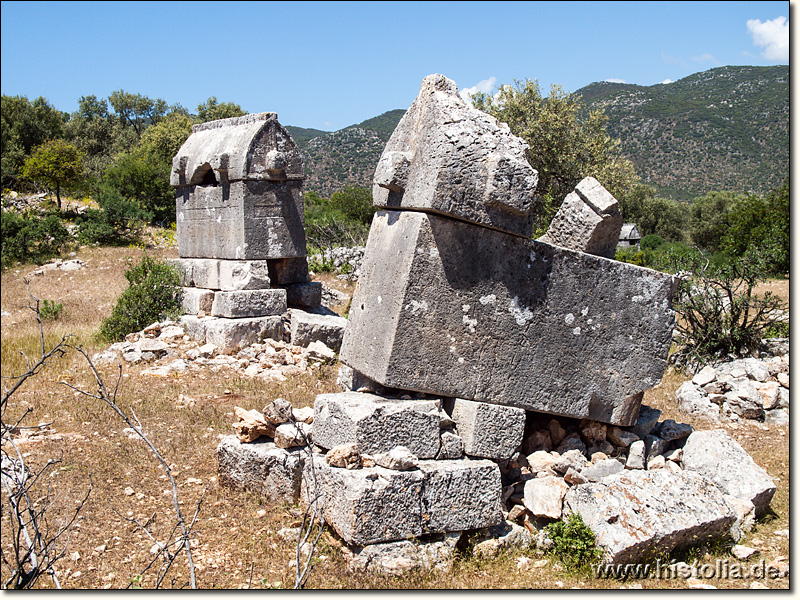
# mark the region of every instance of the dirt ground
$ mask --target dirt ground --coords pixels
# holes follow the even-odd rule
[[[172,492],[166,475],[141,440],[123,430],[128,426],[106,405],[66,387],[65,383],[90,392],[94,389],[85,360],[73,350],[51,364],[13,395],[3,420],[12,423],[28,409],[23,425],[48,424],[43,431],[25,430],[16,440],[29,464],[41,467],[50,457],[59,459],[41,483],[53,490],[52,518],[71,513],[88,493],[64,557],[56,565],[63,588],[116,589],[132,585],[153,588],[160,562],[149,568],[155,544],[167,540],[175,524]],[[336,391],[337,363],[277,384],[212,370],[161,377],[143,376],[143,366],[102,367],[100,374],[111,387],[119,384],[117,402],[129,414],[135,413],[149,438],[170,464],[179,488],[181,510],[189,520],[198,511],[192,543],[198,587],[210,589],[293,587],[295,544],[279,535],[280,529],[300,525],[300,507],[270,504],[253,494],[220,486],[217,475],[216,448],[222,435],[233,434],[234,407],[262,409],[269,401],[281,396],[297,407],[312,405],[316,394]],[[59,320],[45,322],[45,343],[49,348],[65,335],[92,354],[104,348],[94,337],[102,319],[108,315],[126,284],[123,272],[143,255],[141,248],[84,248],[76,255],[87,267],[74,271],[46,270],[35,276],[36,266],[13,267],[2,274],[2,374],[6,378],[25,370],[25,355],[35,358],[40,341],[23,278],[29,277],[31,294],[64,304]],[[532,551],[508,553],[491,560],[460,556],[449,575],[417,573],[402,577],[348,573],[335,536],[325,532],[317,549],[307,588],[456,588],[479,589],[532,588],[687,588],[697,580],[610,580],[565,572],[557,563]],[[745,562],[789,560],[789,540],[774,533],[789,528],[789,429],[750,422],[736,426],[705,423],[677,413],[673,393],[687,377],[670,371],[660,386],[645,393],[645,403],[665,411],[662,418],[674,418],[700,428],[725,427],[778,483],[771,511],[741,543],[760,550],[760,555]],[[186,559],[180,555],[162,586],[183,587],[189,579]],[[701,581],[722,588],[749,588],[753,581],[714,579]],[[697,548],[689,558],[712,564],[719,556]],[[769,288],[788,298],[788,280],[769,282]],[[3,513],[2,550],[8,552],[10,526]],[[788,589],[788,579],[759,581],[766,587]],[[175,256],[174,249],[149,249],[152,256]],[[352,291],[352,286],[327,276],[327,283]],[[533,558],[526,567],[517,568],[521,556]],[[148,524],[152,540],[133,520]],[[48,578],[40,579],[42,586],[53,586]]]

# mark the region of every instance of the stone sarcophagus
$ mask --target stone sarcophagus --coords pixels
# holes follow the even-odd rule
[[[304,175],[302,158],[296,145],[289,134],[278,121],[275,113],[266,112],[215,121],[193,126],[192,133],[174,158],[170,182],[176,189],[176,213],[179,256],[186,258],[207,258],[240,260],[279,259],[306,256],[302,186]]]

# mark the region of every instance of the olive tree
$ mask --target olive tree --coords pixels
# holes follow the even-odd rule
[[[59,211],[61,209],[61,188],[77,182],[83,173],[83,153],[74,146],[61,139],[55,139],[46,142],[35,149],[23,165],[22,174],[24,178],[55,188]]]

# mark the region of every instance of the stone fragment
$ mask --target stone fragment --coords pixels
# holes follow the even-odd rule
[[[590,456],[594,455],[596,453],[602,453],[609,456],[613,455],[615,452],[615,448],[612,444],[607,441],[601,441],[587,449],[587,455]]]
[[[712,382],[716,379],[716,371],[712,365],[708,365],[703,368],[692,378],[691,383],[697,386],[702,387]]]
[[[721,492],[709,481],[696,473],[688,472],[670,474],[663,470],[655,471],[630,470],[608,477],[597,483],[590,483],[570,488],[565,497],[564,514],[578,512],[594,533],[599,547],[603,550],[605,563],[639,563],[680,547],[723,536],[734,522],[735,516],[725,502]]]
[[[538,176],[526,159],[527,144],[494,118],[474,108],[460,97],[456,83],[437,73],[424,78],[418,96],[398,124],[386,145],[376,168],[373,191],[374,205],[383,208],[398,208],[441,213],[462,220],[529,238],[532,227],[532,212]]]
[[[291,404],[286,400],[282,398],[277,398],[266,405],[262,411],[264,420],[272,424],[277,426],[291,421],[293,414],[293,409]]]
[[[205,289],[190,287],[184,287],[182,297],[182,308],[185,313],[196,315],[200,313],[210,314],[215,295],[214,291]]]
[[[261,289],[259,290],[224,291],[216,292],[211,311],[212,316],[229,318],[258,317],[280,315],[287,310],[285,289]]]
[[[790,396],[789,389],[783,386],[779,391],[779,407],[784,409],[788,409],[790,404]]]
[[[533,537],[527,529],[516,524],[510,517],[509,519],[498,524],[488,528],[485,537],[482,541],[477,542],[473,548],[473,555],[484,558],[494,558],[502,551],[517,549],[525,550],[533,544]]]
[[[674,288],[674,278],[661,273],[512,236],[464,222],[416,212],[379,211],[373,219],[358,285],[354,296],[340,354],[341,361],[382,385],[493,403],[565,416],[630,426],[635,419],[643,391],[657,384],[664,372],[675,315],[669,304]],[[589,294],[593,290],[603,290],[603,294]]]
[[[661,411],[645,405],[641,405],[638,418],[635,424],[628,428],[629,431],[633,433],[641,439],[643,439],[653,431],[656,426],[661,415]]]
[[[400,471],[405,470],[412,469],[417,467],[418,460],[405,446],[397,446],[385,453],[381,453],[374,456],[375,463],[379,466],[387,469]]]
[[[294,420],[310,424],[313,422],[313,418],[314,414],[313,407],[303,407],[301,408],[292,408],[292,413]]]
[[[757,518],[765,513],[776,489],[775,483],[765,470],[756,464],[747,452],[724,430],[712,430],[710,431],[696,431],[690,435],[683,448],[683,465],[685,470],[697,472],[706,477],[724,493],[736,497],[750,500],[755,505],[755,514]]]
[[[457,398],[453,400],[445,402],[445,408],[455,423],[459,434],[464,444],[464,452],[470,456],[497,459],[509,459],[521,444],[525,423],[525,411],[519,408],[471,401]]]
[[[590,482],[598,482],[602,480],[606,477],[624,471],[624,465],[619,461],[611,457],[583,467],[579,473]]]
[[[676,398],[679,410],[685,413],[700,416],[715,421],[720,420],[720,407],[713,400],[711,396],[705,393],[699,388],[695,387],[691,382],[686,382],[676,391]]]
[[[347,444],[339,445],[333,448],[325,455],[325,459],[328,465],[338,468],[343,468],[352,469],[361,467],[361,455],[357,444]]]
[[[758,359],[750,357],[752,358],[748,358],[742,359],[742,365],[749,378],[759,382],[767,382],[770,378],[769,370],[765,363]]]
[[[527,456],[526,459],[531,473],[536,474],[540,472],[547,472],[555,474],[554,465],[557,459],[549,452],[541,450],[533,453]]]
[[[635,434],[619,427],[609,427],[606,435],[609,442],[614,445],[619,447],[626,448],[639,439]]]
[[[368,392],[379,392],[384,387],[379,384],[364,376],[347,365],[342,364],[339,369],[337,376],[337,383],[343,391],[348,392],[353,391]]]
[[[572,449],[560,455],[559,458],[555,459],[552,465],[552,469],[557,473],[561,474],[565,473],[570,469],[578,471],[586,465],[587,460],[583,453],[578,449]]]
[[[544,242],[580,252],[613,259],[615,253],[623,223],[617,200],[594,178],[590,176],[579,182],[574,191],[567,195],[552,221],[546,233],[540,240]]]
[[[441,431],[441,440],[440,451],[436,458],[440,460],[449,459],[458,459],[462,457],[464,453],[464,449],[463,440],[456,434],[450,431]]]
[[[362,547],[355,546],[343,551],[348,569],[354,571],[363,571],[391,576],[401,576],[413,571],[432,571],[449,572],[455,557],[456,545],[461,536],[461,532],[432,535],[417,539],[373,544]]]
[[[524,453],[531,453],[537,450],[551,451],[553,447],[550,431],[543,429],[532,432],[523,442],[522,449]]]
[[[666,460],[677,462],[682,462],[683,450],[682,448],[676,448],[665,453],[664,455]]]
[[[273,437],[275,433],[275,429],[274,425],[264,420],[263,415],[258,411],[254,409],[249,411],[239,407],[235,407],[234,413],[239,420],[232,425],[240,442],[245,443],[254,441],[261,436]]]
[[[290,135],[278,122],[275,113],[260,113],[194,125],[191,134],[173,159],[170,183],[176,190],[176,213],[178,249],[181,257],[215,258],[240,260],[297,257],[304,257],[306,252],[303,212],[302,183],[304,176],[301,156]]]
[[[672,419],[666,419],[659,424],[654,431],[656,435],[665,441],[669,442],[674,441],[680,441],[688,437],[693,431],[693,429],[691,425],[683,423],[678,423]]]
[[[333,362],[336,357],[335,352],[321,341],[312,341],[307,347],[308,357],[316,359],[326,362]]]
[[[646,469],[646,455],[645,442],[642,440],[637,440],[630,445],[629,452],[625,465],[625,469]]]
[[[779,403],[779,394],[780,384],[775,381],[767,381],[769,382],[757,383],[755,386],[761,394],[762,398],[762,407],[767,411],[777,408]]]
[[[561,519],[563,499],[569,487],[565,481],[558,477],[547,476],[526,481],[524,488],[524,505],[533,516],[544,517],[552,519]]]
[[[656,436],[648,435],[644,439],[646,455],[648,457],[654,457],[664,453],[667,449],[670,443]]]
[[[286,449],[305,446],[311,441],[311,430],[310,426],[304,423],[284,423],[276,427],[274,437],[274,442],[277,447]]]
[[[726,494],[724,496],[726,502],[733,511],[736,517],[735,521],[731,528],[731,536],[737,541],[744,537],[747,532],[751,531],[755,524],[755,507],[750,500],[743,498],[739,498]]]
[[[571,485],[579,485],[589,482],[581,473],[570,467],[564,475],[564,481]]]
[[[599,442],[606,440],[607,428],[607,424],[589,420],[585,420],[580,423],[579,428],[582,436],[586,444],[593,445]]]
[[[736,558],[740,560],[746,560],[759,554],[759,550],[747,546],[736,544],[731,549],[731,554]]]
[[[673,474],[680,473],[682,469],[680,465],[675,462],[667,460],[664,465],[665,470]]]
[[[342,444],[357,443],[362,453],[373,454],[389,451],[396,446],[405,446],[416,456],[423,459],[433,458],[439,453],[440,433],[438,412],[440,405],[440,400],[389,400],[370,394],[354,392],[317,395],[314,408],[314,440],[317,445],[329,449]]]
[[[777,379],[781,386],[787,389],[789,389],[790,380],[790,376],[788,374],[784,373],[778,373],[777,378]]]
[[[652,457],[648,457],[647,462],[647,470],[653,470],[662,469],[666,467],[666,458],[662,455],[657,455]]]
[[[264,497],[270,502],[279,503],[283,502],[293,504],[299,501],[304,455],[302,451],[289,451],[276,447],[274,443],[262,439],[251,443],[242,443],[234,436],[225,436],[217,447],[218,469],[221,484],[244,489]]]
[[[556,452],[562,455],[572,450],[577,450],[585,455],[587,451],[586,447],[578,433],[572,433],[563,438],[561,442],[556,449]]]
[[[552,442],[555,446],[558,446],[566,435],[566,432],[557,419],[551,419],[548,424],[548,429],[550,433],[550,437]]]
[[[330,348],[336,351],[341,347],[342,337],[348,321],[343,317],[313,314],[300,310],[291,310],[291,344],[299,346],[307,346],[314,341],[320,341]]]
[[[787,410],[778,408],[768,411],[765,414],[764,422],[769,425],[782,426],[788,426],[790,423],[790,418]]]

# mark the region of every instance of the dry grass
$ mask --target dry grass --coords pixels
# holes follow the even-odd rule
[[[300,525],[299,507],[269,505],[251,493],[220,487],[216,478],[216,448],[220,436],[232,433],[233,407],[260,408],[278,396],[297,406],[312,405],[315,395],[336,390],[336,365],[324,367],[315,375],[305,374],[278,384],[210,370],[165,378],[141,376],[142,366],[123,366],[118,403],[127,411],[133,409],[144,425],[144,431],[174,467],[185,514],[191,515],[205,485],[209,486],[200,511],[195,550],[198,584],[200,588],[292,587],[295,575],[289,564],[294,557],[294,545],[277,536],[278,529]],[[71,588],[124,588],[150,562],[153,542],[125,518],[153,519],[152,528],[163,541],[174,523],[168,480],[142,442],[123,433],[124,423],[106,406],[76,394],[58,382],[91,389],[91,379],[79,356],[74,351],[25,386],[12,399],[9,419],[29,407],[35,410],[26,423],[51,422],[54,434],[21,444],[33,464],[64,454],[49,481],[61,496],[61,507],[71,507],[83,496],[91,480],[95,486],[70,543],[71,557],[59,563],[62,585]],[[324,535],[307,586],[311,588],[613,588],[636,583],[597,579],[590,575],[567,574],[551,561],[536,568],[517,570],[516,560],[522,553],[507,554],[493,560],[458,559],[451,574],[414,574],[400,578],[347,572],[335,537]],[[100,349],[93,336],[126,285],[123,274],[131,261],[138,262],[142,250],[131,248],[82,249],[78,255],[89,267],[75,272],[48,271],[32,278],[31,291],[40,298],[64,303],[64,317],[48,324],[48,344],[71,332],[91,353]],[[789,556],[788,540],[771,535],[775,529],[789,529],[789,490],[788,429],[749,423],[729,431],[779,483],[772,505],[775,515],[763,521],[742,543],[759,546],[768,563],[778,555]],[[29,309],[23,277],[36,268],[28,265],[2,274],[2,308],[11,314],[2,318],[2,372],[5,377],[19,372],[24,366],[19,350],[35,357],[39,334]],[[664,416],[709,427],[677,413],[673,396],[684,377],[670,372],[661,386],[646,393],[645,402],[664,410]],[[686,581],[641,581],[643,588],[686,587]],[[172,573],[177,586],[188,580],[186,561],[178,561]],[[747,582],[711,580],[717,587],[747,587]],[[101,371],[108,384],[115,381],[119,371],[109,366]],[[327,284],[351,291],[353,286],[328,277]],[[149,250],[154,256],[174,256],[174,250]],[[142,587],[152,587],[154,575],[145,575]],[[771,587],[788,587],[788,580],[766,583]],[[195,399],[195,403],[179,402],[179,395]]]

